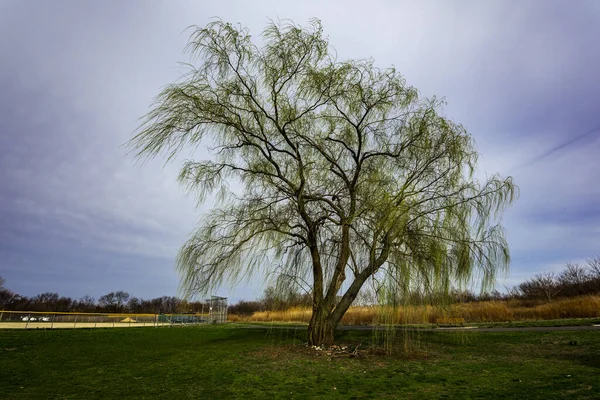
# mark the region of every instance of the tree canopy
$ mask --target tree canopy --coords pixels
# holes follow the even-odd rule
[[[183,149],[206,144],[213,150],[210,159],[185,161],[178,179],[202,203],[211,193],[219,193],[219,202],[202,221],[178,253],[177,266],[187,293],[205,292],[218,285],[276,265],[281,276],[309,283],[313,300],[313,315],[309,328],[309,343],[331,343],[335,328],[365,282],[376,273],[385,273],[405,288],[449,288],[453,282],[465,282],[476,276],[485,286],[493,283],[497,271],[509,267],[509,250],[500,221],[502,211],[515,199],[518,190],[511,179],[493,175],[482,183],[474,177],[478,155],[472,138],[465,128],[442,114],[443,100],[421,97],[394,68],[378,69],[372,60],[337,60],[317,19],[304,28],[290,23],[269,23],[256,45],[246,28],[217,20],[204,27],[193,27],[187,50],[192,58],[182,79],[163,88],[130,145],[140,157],[153,157],[163,153],[170,161]]]

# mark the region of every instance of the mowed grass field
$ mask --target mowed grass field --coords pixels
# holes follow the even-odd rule
[[[358,357],[331,357],[324,351],[316,351],[304,346],[304,328],[282,328],[262,329],[231,324],[222,326],[89,330],[0,330],[0,399],[176,398],[208,399],[213,398],[370,398],[374,399],[389,398],[528,398],[552,399],[559,398],[600,398],[600,331],[480,333],[471,331],[449,332],[397,332],[391,346],[392,356],[377,350],[387,342],[390,349],[390,338],[368,331],[348,331],[340,333],[337,341],[352,348],[360,343]]]

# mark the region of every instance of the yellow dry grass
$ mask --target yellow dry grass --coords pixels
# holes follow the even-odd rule
[[[346,325],[367,325],[383,323],[414,324],[433,324],[442,321],[460,320],[468,323],[481,322],[502,322],[532,320],[546,320],[572,318],[595,318],[600,317],[600,296],[595,295],[556,300],[551,302],[543,302],[516,300],[461,303],[444,306],[401,306],[396,308],[375,306],[365,307],[351,307],[343,317],[342,323]],[[307,323],[311,316],[311,309],[295,307],[287,310],[256,312],[250,316],[229,315],[228,320],[234,322],[294,322]]]

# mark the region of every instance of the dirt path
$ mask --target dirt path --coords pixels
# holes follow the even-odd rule
[[[581,326],[565,326],[527,327],[496,327],[480,328],[475,326],[453,327],[423,328],[415,328],[400,326],[395,327],[399,331],[404,330],[424,332],[451,332],[462,331],[485,332],[525,332],[548,331],[600,331],[600,325],[583,325]],[[339,330],[357,330],[361,331],[372,330],[387,330],[387,327],[366,325],[347,325],[336,328]],[[301,328],[306,329],[306,325],[277,326],[261,325],[249,325],[247,326],[252,328],[273,329],[286,329]]]
[[[459,327],[420,328],[407,328],[416,331],[426,331],[430,332],[435,331],[465,331],[488,332],[517,332],[554,331],[578,331],[595,330],[600,331],[600,325],[586,325],[582,326],[562,326],[554,327],[550,326],[544,327],[496,327],[480,328],[471,326]],[[385,327],[364,326],[344,326],[338,328],[341,330],[371,330],[376,329],[381,330],[385,330]],[[403,327],[398,327],[395,329],[399,330],[408,329]]]

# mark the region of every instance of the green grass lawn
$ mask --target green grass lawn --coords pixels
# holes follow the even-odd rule
[[[227,326],[38,331],[0,330],[0,399],[86,398],[345,398],[520,398],[600,398],[600,331],[483,333],[471,332],[397,332],[392,348],[393,356],[367,351],[354,358],[346,356],[337,358],[306,348],[303,344],[304,329],[261,329]],[[368,332],[343,332],[337,341],[368,350],[385,339]]]

